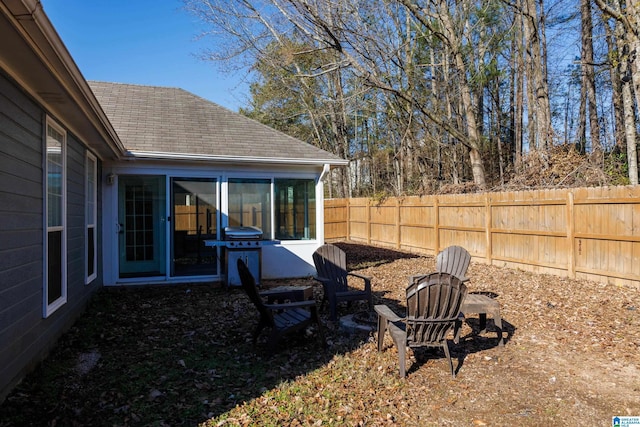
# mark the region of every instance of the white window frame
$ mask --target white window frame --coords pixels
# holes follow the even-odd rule
[[[98,187],[97,174],[98,164],[97,157],[87,150],[85,166],[85,224],[85,284],[90,284],[97,276],[97,269],[98,265],[97,260],[98,255],[97,240],[97,197]],[[93,248],[88,247],[90,244],[89,233],[91,229],[93,232]],[[89,263],[92,263],[93,269],[93,273],[89,274]],[[90,259],[90,249],[92,249],[93,259]],[[94,168],[89,168],[92,163]]]
[[[44,235],[44,274],[43,297],[44,317],[48,317],[61,307],[67,302],[67,229],[66,224],[67,202],[67,186],[66,182],[67,174],[67,161],[66,157],[67,145],[67,135],[65,129],[54,121],[49,117],[47,117],[44,135],[44,198]],[[60,224],[55,226],[49,226],[49,213],[48,198],[49,182],[48,157],[49,147],[48,143],[49,139],[49,127],[61,135],[62,139],[60,142],[61,185],[60,216]],[[50,303],[48,302],[49,296],[49,253],[48,249],[49,241],[49,233],[61,231],[61,251],[60,255],[61,285],[61,296]]]

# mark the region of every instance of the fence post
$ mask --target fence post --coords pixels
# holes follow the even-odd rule
[[[434,240],[434,257],[439,253],[440,244],[439,227],[439,202],[438,197],[433,197],[434,203]]]
[[[566,207],[567,223],[567,230],[568,252],[568,275],[571,279],[576,277],[575,268],[575,258],[576,260],[575,252],[574,235],[575,231],[574,204],[574,195],[572,191],[567,192],[567,203]]]
[[[350,214],[350,198],[346,198],[345,208],[346,210],[346,219],[345,217],[346,223],[346,235],[347,233],[346,239],[351,242],[351,235]]]
[[[396,197],[396,201],[395,205],[396,213],[395,217],[396,225],[396,249],[400,249],[401,247],[401,224],[400,205],[401,207],[400,199]]]
[[[490,266],[492,262],[492,212],[491,199],[489,193],[485,193],[485,222],[486,248],[486,261]]]
[[[367,244],[370,245],[371,243],[371,200],[367,197],[366,204],[366,218],[367,238]]]

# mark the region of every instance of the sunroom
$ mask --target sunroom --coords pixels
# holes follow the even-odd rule
[[[237,257],[244,257],[258,279],[303,277],[315,274],[311,255],[323,242],[323,178],[333,166],[345,165],[345,161],[327,152],[283,134],[180,89],[93,82],[89,84],[128,151],[125,160],[103,164],[103,256],[105,285],[123,284],[210,281],[236,286],[232,265]],[[242,239],[230,231],[246,233]]]

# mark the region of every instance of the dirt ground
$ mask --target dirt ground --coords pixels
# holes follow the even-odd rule
[[[329,322],[327,307],[320,310],[329,346],[320,351],[316,340],[303,336],[291,338],[272,359],[264,357],[249,345],[257,314],[241,291],[226,292],[206,286],[114,290],[95,301],[84,316],[61,341],[44,365],[22,383],[0,408],[0,426],[43,425],[205,425],[280,426],[284,425],[415,426],[611,426],[613,416],[640,416],[640,299],[635,289],[536,274],[472,262],[467,275],[469,291],[490,294],[500,303],[506,345],[499,348],[491,319],[488,332],[479,335],[477,315],[467,317],[460,344],[450,346],[455,367],[461,364],[456,378],[452,380],[446,359],[439,351],[408,353],[407,379],[398,379],[398,353],[387,335],[383,352],[379,353],[374,335],[348,333],[336,322]],[[347,253],[350,267],[372,278],[375,304],[386,304],[401,315],[408,276],[434,271],[434,258],[349,243],[338,243]],[[361,306],[340,307],[340,315],[361,310]],[[317,297],[322,288],[310,278],[296,282],[314,284]]]
[[[445,401],[455,404],[438,406],[439,425],[468,425],[469,420],[460,416],[461,410],[473,414],[473,425],[545,425],[547,419],[558,419],[557,425],[611,426],[613,416],[640,416],[640,299],[637,290],[591,282],[536,274],[472,262],[467,275],[471,279],[468,286],[470,292],[493,293],[500,304],[503,323],[509,334],[504,347],[496,347],[496,334],[489,331],[481,336],[473,336],[473,327],[479,324],[472,314],[465,328],[467,340],[453,347],[453,354],[464,359],[453,390],[440,390],[451,397]],[[364,268],[358,272],[374,277],[374,288],[388,290],[382,297],[402,302],[405,280],[409,272],[433,271],[435,265],[433,257],[398,259],[392,262]],[[438,369],[447,369],[445,359],[439,359],[409,373],[408,382],[431,391],[433,384],[429,379],[434,362]],[[381,252],[378,257],[369,252],[365,257],[384,259],[386,249],[376,249]],[[353,258],[358,251],[350,250]]]

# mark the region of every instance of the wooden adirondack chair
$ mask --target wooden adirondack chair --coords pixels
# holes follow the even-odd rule
[[[405,317],[398,316],[385,305],[376,305],[375,310],[378,314],[378,351],[382,351],[384,334],[388,330],[393,341],[398,349],[400,377],[404,378],[406,374],[406,347],[438,347],[442,348],[449,362],[452,378],[456,376],[449,350],[448,334],[454,331],[461,305],[467,293],[466,286],[456,277],[446,273],[435,272],[424,276],[420,276],[415,280],[411,279],[406,291],[407,313]]]
[[[466,273],[470,264],[471,256],[467,250],[459,246],[449,246],[439,253],[436,258],[436,271],[451,274],[458,278],[464,283],[470,279],[466,277]]]
[[[321,306],[328,300],[330,308],[330,319],[334,321],[337,319],[337,306],[339,302],[345,301],[349,302],[357,300],[364,300],[368,302],[369,311],[373,311],[373,300],[371,286],[371,278],[355,273],[347,271],[346,253],[338,247],[330,244],[325,244],[316,250],[313,255],[314,263],[317,271],[317,275],[316,279],[322,283],[324,291],[324,295]],[[350,288],[347,281],[349,276],[361,279],[364,283],[364,290]]]
[[[241,259],[237,259],[237,266],[242,285],[249,298],[257,308],[260,316],[260,320],[253,334],[253,343],[255,344],[260,333],[266,327],[271,328],[271,332],[268,339],[268,353],[272,353],[283,336],[306,328],[314,323],[317,325],[318,334],[323,346],[325,342],[323,327],[319,319],[315,300],[311,300],[278,304],[265,304],[260,296],[253,277],[245,263]]]

